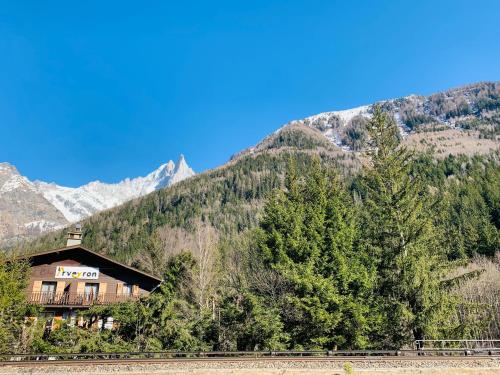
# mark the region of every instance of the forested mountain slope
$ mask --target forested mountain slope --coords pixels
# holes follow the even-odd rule
[[[201,222],[215,229],[218,238],[228,239],[257,225],[264,200],[272,190],[282,186],[284,173],[291,154],[297,159],[298,173],[303,174],[310,168],[312,158],[318,155],[325,165],[336,168],[355,189],[357,173],[366,162],[369,139],[365,127],[373,111],[373,105],[347,111],[329,112],[287,124],[255,146],[236,155],[225,165],[169,187],[95,215],[83,221],[85,245],[97,251],[104,252],[130,264],[156,272],[150,254],[160,249],[191,247],[193,242],[186,233],[194,233]],[[492,229],[479,220],[485,220],[498,226],[498,192],[493,188],[498,180],[498,144],[500,100],[500,85],[496,83],[481,83],[426,97],[413,96],[379,103],[397,124],[405,143],[419,150],[433,153],[421,156],[418,165],[429,179],[429,184],[439,191],[452,180],[462,181],[460,187],[454,188],[447,213],[455,216],[456,227],[450,228],[450,236],[453,231],[477,231],[480,226]],[[24,247],[23,251],[34,251],[64,245],[65,229],[40,237]],[[479,244],[489,235],[489,252],[495,240],[488,234],[475,232],[471,243],[453,244],[459,252],[475,253]],[[467,213],[460,208],[470,204],[469,210],[484,210],[484,216],[472,224],[473,218],[467,221]],[[467,190],[465,185],[474,187],[477,191]],[[477,153],[487,156],[469,158]]]

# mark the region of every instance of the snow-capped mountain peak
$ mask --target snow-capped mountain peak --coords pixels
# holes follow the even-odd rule
[[[61,186],[53,182],[49,183],[41,181],[31,181],[27,178],[19,174],[16,168],[8,163],[0,163],[0,199],[3,195],[7,200],[7,195],[18,194],[25,192],[39,197],[60,212],[68,222],[75,222],[87,217],[99,211],[117,206],[127,201],[150,193],[156,190],[166,187],[190,177],[196,174],[188,165],[183,155],[181,155],[177,164],[172,161],[167,162],[144,177],[127,178],[117,183],[106,183],[96,180],[76,188]],[[43,229],[53,227],[45,222],[31,220],[26,223],[26,228],[30,228],[36,225]]]
[[[181,181],[195,174],[194,173],[194,172],[188,165],[183,154],[181,154],[177,163],[174,169],[173,174],[171,178],[171,184],[176,183]]]
[[[33,184],[25,177],[20,175],[16,168],[12,164],[6,163],[0,163],[0,195],[8,193],[15,190],[24,191],[34,191]]]

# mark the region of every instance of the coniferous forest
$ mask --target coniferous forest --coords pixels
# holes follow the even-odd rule
[[[368,150],[359,158],[335,150],[312,130],[297,125],[264,143],[259,153],[239,155],[225,166],[84,220],[84,245],[161,277],[163,281],[158,291],[138,301],[92,308],[82,313],[90,318],[113,316],[120,324],[116,330],[96,331],[64,324],[47,334],[43,329],[43,319],[25,323],[26,314],[36,315],[36,308],[28,305],[23,292],[29,273],[28,263],[1,261],[0,277],[0,351],[51,352],[89,352],[135,350],[237,350],[401,348],[411,346],[414,340],[443,338],[484,339],[500,337],[500,172],[497,153],[481,156],[449,156],[438,158],[431,153],[419,152],[402,145],[397,126],[381,108],[375,109],[372,119],[362,124]],[[38,238],[20,250],[26,252],[62,246],[65,233],[61,231]]]

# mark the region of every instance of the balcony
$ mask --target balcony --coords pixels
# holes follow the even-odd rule
[[[135,300],[139,298],[138,296],[128,295],[119,295],[110,293],[108,294],[99,294],[95,295],[91,294],[56,293],[49,292],[37,292],[31,294],[28,299],[31,304],[46,306],[75,307],[89,307],[95,305],[104,305]]]

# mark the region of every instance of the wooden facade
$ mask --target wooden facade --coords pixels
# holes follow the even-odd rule
[[[79,245],[76,245],[41,253],[30,255],[31,271],[30,282],[27,290],[29,302],[43,306],[45,313],[56,318],[64,318],[75,315],[75,310],[88,308],[94,305],[101,305],[132,300],[148,294],[160,284],[161,280],[158,278],[94,252]]]

